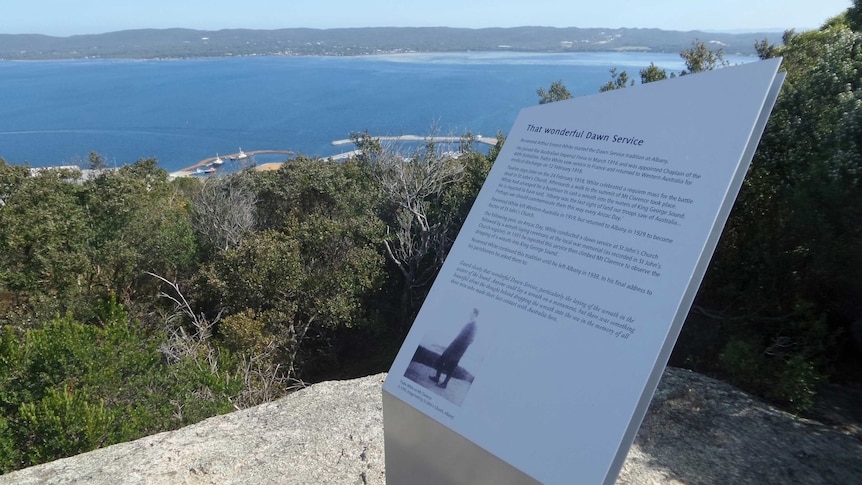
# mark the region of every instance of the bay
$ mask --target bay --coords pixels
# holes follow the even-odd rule
[[[155,157],[167,171],[180,170],[208,157],[260,150],[288,150],[311,156],[334,156],[353,146],[333,146],[331,142],[365,130],[374,136],[426,135],[434,125],[441,135],[459,135],[466,132],[493,137],[499,131],[506,133],[521,108],[538,103],[536,89],[561,80],[575,96],[591,94],[610,79],[609,69],[616,67],[638,78],[638,70],[652,63],[674,72],[684,67],[679,55],[648,53],[583,53],[549,54],[499,52],[462,52],[458,53],[424,53],[353,57],[253,57],[139,61],[123,60],[91,60],[0,62],[0,156],[10,163],[38,166],[77,164],[86,167],[89,151],[99,152],[112,165],[129,164],[140,158]],[[735,58],[732,62],[748,62],[751,58]]]

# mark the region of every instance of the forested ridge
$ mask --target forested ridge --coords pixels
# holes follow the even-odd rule
[[[630,51],[661,52],[679,52],[695,37],[724,48],[730,53],[741,55],[754,55],[753,41],[778,34],[761,32],[743,33],[685,32],[655,29],[522,27],[477,29],[438,27],[375,27],[370,28],[313,29],[297,28],[266,30],[232,29],[213,31],[186,29],[145,29],[63,37],[29,34],[0,34],[0,59],[15,60],[104,58],[172,58],[273,55],[353,56],[385,53],[491,51],[549,52]]]
[[[247,171],[223,177],[171,179],[151,158],[83,180],[78,171],[30,169],[0,161],[0,471],[4,472],[194,423],[206,417],[274,399],[307,382],[386,371],[504,141],[502,134],[488,155],[475,150],[469,132],[453,147],[427,142],[416,149],[387,145],[363,132],[353,134],[359,155],[345,162],[298,157],[272,172]],[[670,363],[716,376],[790,410],[804,412],[824,381],[858,387],[862,382],[862,280],[862,195],[859,190],[862,155],[862,8],[858,3],[817,31],[785,34],[783,44],[757,43],[761,57],[783,56],[788,77]],[[722,67],[722,53],[697,42],[682,54],[688,70],[671,74],[650,66],[640,72],[640,83]],[[568,98],[566,87],[554,82],[549,90],[539,89],[540,103]],[[638,80],[616,70],[605,89],[625,88]],[[94,169],[104,164],[95,152],[89,160]]]

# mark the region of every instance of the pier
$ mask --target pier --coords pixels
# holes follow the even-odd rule
[[[233,161],[247,160],[258,154],[274,154],[295,155],[295,152],[288,150],[257,150],[245,152],[241,150],[237,153],[221,156],[206,158],[191,166],[172,173],[171,176],[188,176],[197,174],[198,169],[209,166],[218,158]],[[380,136],[372,138],[382,141],[401,142],[425,142],[430,141],[436,143],[459,143],[463,140],[461,136],[436,136],[401,135],[397,136]],[[359,154],[360,150],[352,150],[321,158],[336,160],[343,160]],[[497,144],[497,137],[490,137],[476,136],[473,141],[493,146]],[[265,163],[255,169],[264,171],[276,170],[283,164],[279,162]],[[354,140],[348,139],[331,141],[332,146],[352,145]],[[219,173],[217,169],[212,173]]]
[[[174,173],[179,173],[186,172],[190,174],[194,173],[198,169],[212,164],[217,158],[228,159],[232,161],[237,161],[247,159],[259,154],[276,154],[295,155],[294,151],[286,150],[257,150],[243,153],[241,149],[240,152],[233,154],[222,156],[212,157],[204,159],[197,163],[189,167],[183,169]]]

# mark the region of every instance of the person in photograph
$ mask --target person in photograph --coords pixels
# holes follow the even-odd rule
[[[476,331],[476,319],[479,313],[478,309],[473,308],[469,322],[462,329],[440,356],[435,363],[436,375],[430,377],[440,388],[446,388],[454,372],[467,349],[474,342]],[[440,380],[442,374],[446,375],[445,379],[442,383]]]

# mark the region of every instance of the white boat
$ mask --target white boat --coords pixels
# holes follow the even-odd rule
[[[240,146],[239,151],[239,152],[236,158],[238,160],[242,160],[248,158],[248,156],[247,154],[243,152],[242,148]]]
[[[212,165],[217,166],[221,166],[224,162],[224,160],[219,157],[217,153],[217,156],[213,162],[212,161]]]

